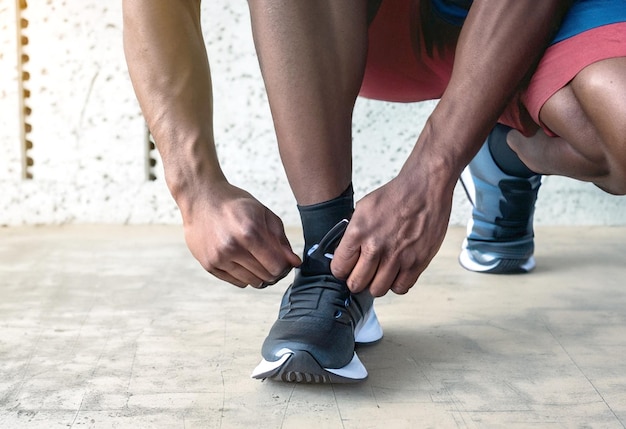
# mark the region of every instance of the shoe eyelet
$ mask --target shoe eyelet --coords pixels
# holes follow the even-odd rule
[[[334,315],[335,320],[336,319],[339,319],[343,314],[344,313],[340,310],[337,310]]]
[[[344,304],[345,308],[349,308],[350,305],[352,301],[351,302],[351,297],[349,297],[345,299]]]

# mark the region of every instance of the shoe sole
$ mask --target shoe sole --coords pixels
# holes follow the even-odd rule
[[[368,372],[354,351],[352,361],[340,368],[323,368],[310,353],[300,350],[293,350],[285,348],[280,353],[280,358],[276,361],[262,360],[253,371],[251,377],[257,379],[269,379],[277,381],[315,384],[336,383],[355,383],[365,380],[368,376]],[[361,321],[355,328],[355,344],[372,344],[378,342],[383,336],[382,329],[372,306]]]
[[[383,336],[383,331],[373,307],[373,305],[370,309],[355,327],[355,344],[360,345],[372,344],[381,340]]]
[[[351,361],[348,365],[338,369],[322,368],[311,354],[305,351],[284,349],[285,354],[277,361],[275,362],[262,361],[253,372],[252,378],[261,379],[269,379],[277,381],[315,384],[336,383],[353,383],[361,381],[367,378],[368,373],[355,352]]]
[[[488,265],[479,263],[471,257],[470,252],[465,248],[463,248],[459,256],[459,262],[462,267],[469,271],[488,274],[523,274],[528,273],[534,269],[536,265],[535,258],[532,256],[526,259],[511,259],[501,258],[494,260],[494,262]]]

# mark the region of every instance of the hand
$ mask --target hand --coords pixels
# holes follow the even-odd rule
[[[541,129],[533,137],[526,137],[516,130],[511,130],[506,137],[509,145],[517,154],[525,165],[534,172],[541,174],[555,174],[578,178],[588,181],[593,181],[605,175],[609,168],[606,162],[607,157],[599,144],[587,144],[582,151],[563,138],[549,136]],[[584,136],[585,142],[598,141],[594,136]]]
[[[368,195],[358,202],[350,223],[334,255],[331,267],[333,274],[339,278],[346,279],[349,289],[355,293],[367,289],[375,296],[384,296],[390,289],[397,294],[406,294],[430,262],[440,247],[446,232],[452,204],[452,191],[444,191],[443,195],[433,190],[439,187],[429,187],[427,179],[414,184],[398,177],[387,184]]]
[[[216,186],[212,185],[205,195],[198,196],[184,205],[187,209],[183,211],[183,217],[186,242],[192,254],[208,272],[221,279],[241,288],[251,285],[256,288],[261,288],[276,282],[286,275],[295,266],[299,266],[301,262],[299,257],[294,254],[286,237],[282,221],[266,207],[244,190],[223,182]]]

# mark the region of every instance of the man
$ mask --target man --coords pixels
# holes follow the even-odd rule
[[[447,227],[454,186],[461,172],[478,151],[498,118],[531,136],[534,130],[520,92],[570,3],[566,1],[434,1],[387,0],[380,2],[250,0],[254,36],[277,132],[281,156],[302,217],[306,245],[302,265],[287,243],[280,220],[251,196],[229,184],[219,168],[212,138],[210,76],[200,31],[198,2],[124,1],[126,54],[138,98],[163,158],[168,186],[180,207],[190,250],[209,272],[238,286],[262,286],[276,281],[293,266],[300,266],[293,285],[286,291],[278,318],[263,346],[264,360],[252,375],[293,381],[346,382],[364,379],[367,373],[354,352],[354,342],[374,342],[383,335],[372,307],[372,296],[407,292],[437,252]],[[517,251],[532,242],[532,207],[538,186],[537,173],[557,173],[592,181],[613,193],[624,193],[624,121],[603,119],[607,108],[624,116],[626,105],[613,95],[606,107],[590,114],[579,100],[587,89],[590,102],[601,90],[591,84],[598,75],[609,78],[613,93],[624,94],[624,61],[602,59],[599,73],[577,70],[574,79],[534,110],[537,123],[562,136],[548,158],[539,133],[530,140],[497,127],[491,135],[492,146],[506,149],[506,138],[524,162],[509,153],[497,160],[483,149],[492,164],[502,163],[489,186],[476,186],[474,224],[461,260],[467,268],[489,271],[502,260],[513,260],[512,267],[524,271],[532,268],[532,250]],[[442,97],[397,178],[359,201],[353,214],[351,183],[351,114],[358,92],[363,95],[393,101],[415,101]],[[507,237],[507,219],[492,206],[503,196],[505,202],[526,207],[526,216],[513,217],[515,233]],[[581,132],[595,144],[585,148],[574,134]],[[507,198],[506,192],[517,196],[519,186],[527,195],[520,200]],[[578,114],[575,126],[566,125],[572,111]],[[475,177],[484,169],[474,163],[469,170]],[[513,258],[507,258],[507,242],[513,242]],[[495,272],[511,270],[508,262]],[[483,198],[486,189],[496,197]],[[580,89],[573,83],[580,77]]]

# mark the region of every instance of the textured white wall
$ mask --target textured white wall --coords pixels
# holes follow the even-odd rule
[[[17,70],[16,66],[17,60],[16,45],[15,8],[14,2],[9,0],[0,0],[0,182],[2,186],[0,190],[0,202],[5,194],[5,181],[20,176],[20,153],[18,120],[18,103]],[[4,205],[0,205],[0,210],[4,211]]]
[[[145,127],[128,78],[122,50],[121,2],[31,0],[24,16],[30,23],[24,32],[30,39],[25,51],[31,60],[25,66],[31,77],[25,84],[32,93],[26,104],[33,110],[27,120],[33,126],[28,138],[35,144],[31,151],[33,180],[21,180],[20,117],[18,113],[17,38],[14,0],[0,0],[0,225],[63,223],[179,223],[179,215],[163,181],[157,153],[156,181],[148,181],[146,170]],[[220,0],[203,2],[204,30],[214,78],[216,135],[219,155],[230,180],[250,191],[281,216],[288,225],[298,225],[297,212],[280,163],[270,116],[250,33],[247,5],[243,0]],[[358,197],[387,181],[398,171],[434,103],[405,105],[359,100],[354,117],[355,189]],[[590,185],[553,177],[545,179],[535,222],[542,224],[626,224],[626,199],[608,196]],[[470,207],[458,188],[451,223],[464,225]]]

